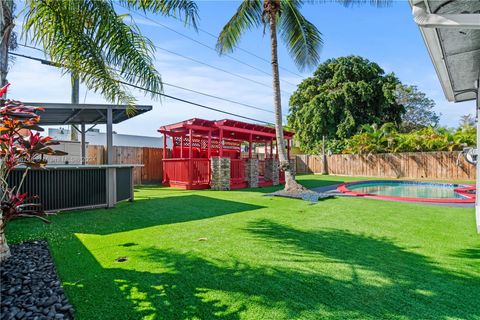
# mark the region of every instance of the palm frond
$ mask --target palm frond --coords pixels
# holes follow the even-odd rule
[[[235,14],[223,28],[218,38],[216,46],[218,52],[221,54],[232,51],[240,40],[242,34],[247,30],[251,29],[251,28],[260,26],[262,22],[262,18],[263,6],[261,0],[244,0],[238,8]]]
[[[122,17],[115,12],[112,2],[107,1],[85,0],[66,1],[48,0],[39,1],[33,0],[28,0],[24,28],[26,34],[31,37],[35,44],[41,43],[52,60],[57,63],[61,64],[64,71],[74,73],[90,89],[103,95],[110,101],[131,104],[136,100],[119,81],[123,79],[156,92],[162,91],[162,83],[160,75],[154,67],[152,58],[154,51],[153,44],[141,34],[135,24],[129,25],[125,24]]]
[[[286,44],[290,54],[299,68],[304,69],[310,66],[315,66],[320,61],[320,51],[323,44],[322,36],[319,30],[300,13],[299,8],[303,2],[301,1],[282,0],[281,3],[281,13],[279,19],[279,27],[282,38]]]
[[[198,11],[198,7],[194,0],[119,0],[120,4],[130,9],[136,10],[149,11],[162,14],[168,16],[180,17],[184,16],[183,19],[186,25],[191,25],[197,30]]]

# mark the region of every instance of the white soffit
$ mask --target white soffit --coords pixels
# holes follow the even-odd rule
[[[457,102],[471,100],[475,101],[480,69],[480,0],[410,0],[415,20],[418,24],[446,96],[449,101]]]

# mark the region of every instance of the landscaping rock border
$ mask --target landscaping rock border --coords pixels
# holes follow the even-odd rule
[[[0,265],[1,286],[0,293],[1,300],[0,304],[1,312],[0,320],[15,319],[74,319],[74,310],[72,305],[68,301],[60,282],[46,241],[32,241],[10,246],[12,256]]]

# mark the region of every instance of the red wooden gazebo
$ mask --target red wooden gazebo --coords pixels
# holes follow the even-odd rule
[[[210,158],[215,157],[225,157],[230,158],[231,180],[231,189],[247,187],[245,176],[245,163],[246,159],[258,158],[253,149],[253,144],[264,144],[264,158],[259,160],[259,186],[268,185],[272,183],[263,180],[264,164],[265,159],[277,157],[276,146],[275,129],[272,127],[227,119],[216,121],[195,118],[160,127],[158,131],[163,134],[164,143],[163,164],[163,185],[189,189],[204,189],[210,187]],[[294,133],[284,130],[284,136],[287,142],[287,151],[290,158],[290,146]],[[167,157],[167,138],[172,138],[171,158]],[[284,174],[280,172],[280,183],[284,183]]]

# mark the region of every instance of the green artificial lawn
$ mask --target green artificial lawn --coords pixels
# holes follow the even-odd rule
[[[142,187],[137,190],[135,203],[120,203],[117,208],[63,213],[51,218],[53,224],[47,225],[33,219],[13,221],[8,227],[7,234],[10,243],[31,239],[47,238],[58,270],[68,297],[75,307],[77,319],[394,319],[480,319],[480,236],[476,234],[474,210],[356,198],[337,198],[324,200],[316,204],[293,199],[265,197],[263,193],[275,190],[270,188],[230,191],[186,191],[157,187]],[[303,184],[312,187],[352,180],[354,178],[306,175],[298,177]],[[126,262],[115,262],[118,257],[128,257]]]

